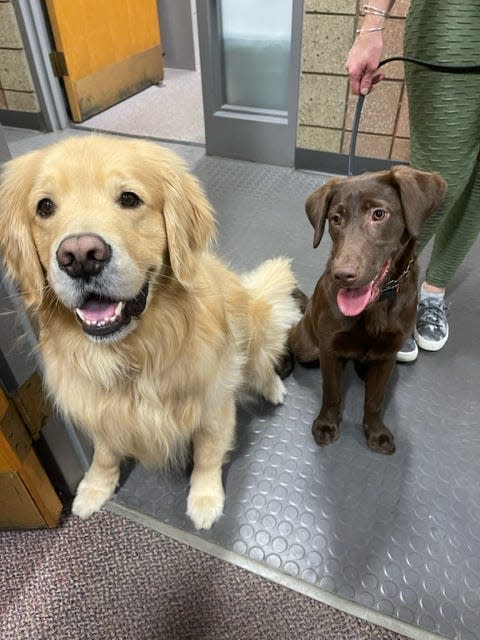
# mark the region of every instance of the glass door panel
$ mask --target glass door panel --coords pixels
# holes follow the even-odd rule
[[[223,78],[225,94],[225,102],[231,105],[282,111],[288,111],[288,86],[292,23],[292,0],[241,0],[221,0],[221,27],[223,51]]]
[[[301,33],[303,14],[303,0],[197,0],[197,7],[207,154],[281,165],[293,166],[294,160],[301,50]]]

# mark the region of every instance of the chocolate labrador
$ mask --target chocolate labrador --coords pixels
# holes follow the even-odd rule
[[[311,194],[306,203],[307,215],[314,229],[314,249],[319,245],[327,219],[333,246],[326,268],[306,306],[304,316],[291,335],[291,346],[299,362],[307,363],[319,361],[323,379],[323,397],[321,409],[311,428],[317,445],[325,446],[339,438],[342,369],[347,360],[353,360],[365,383],[365,393],[363,425],[369,449],[384,454],[392,454],[395,450],[394,436],[383,422],[383,404],[389,380],[396,361],[396,354],[413,330],[416,316],[418,269],[415,256],[415,244],[425,220],[437,209],[445,194],[446,182],[438,175],[401,166],[389,170],[341,179],[332,179]]]

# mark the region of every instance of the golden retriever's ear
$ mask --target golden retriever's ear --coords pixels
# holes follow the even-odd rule
[[[163,209],[171,267],[175,276],[183,286],[188,286],[192,282],[195,272],[197,255],[207,248],[215,233],[215,225],[211,206],[197,180],[182,168],[177,170],[170,169],[165,177],[164,209]]]
[[[341,180],[335,178],[330,180],[311,194],[306,201],[305,208],[308,218],[314,229],[314,234],[313,247],[316,248],[319,244],[323,235],[325,222],[331,198],[334,190]]]
[[[32,238],[28,213],[28,198],[34,175],[34,169],[39,152],[34,152],[10,161],[5,164],[0,179],[0,252],[6,266],[8,274],[19,288],[26,307],[34,310],[40,306],[43,296],[45,280],[34,243]]]
[[[446,181],[438,174],[416,170],[406,166],[399,166],[390,170],[393,180],[399,190],[407,228],[412,237],[416,239],[420,236],[424,223],[429,216],[433,214],[443,201],[447,187]]]

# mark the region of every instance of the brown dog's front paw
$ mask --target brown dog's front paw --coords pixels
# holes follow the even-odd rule
[[[339,438],[339,430],[337,425],[333,424],[328,424],[318,418],[314,422],[312,426],[312,433],[315,441],[317,445],[322,446],[326,446],[333,443]]]
[[[377,453],[389,455],[393,454],[396,449],[393,433],[392,435],[391,431],[383,425],[382,429],[373,431],[365,427],[368,448]]]

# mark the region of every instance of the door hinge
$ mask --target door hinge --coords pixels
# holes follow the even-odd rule
[[[65,58],[64,53],[60,51],[52,51],[49,56],[53,71],[54,75],[58,77],[68,76],[68,71]]]

